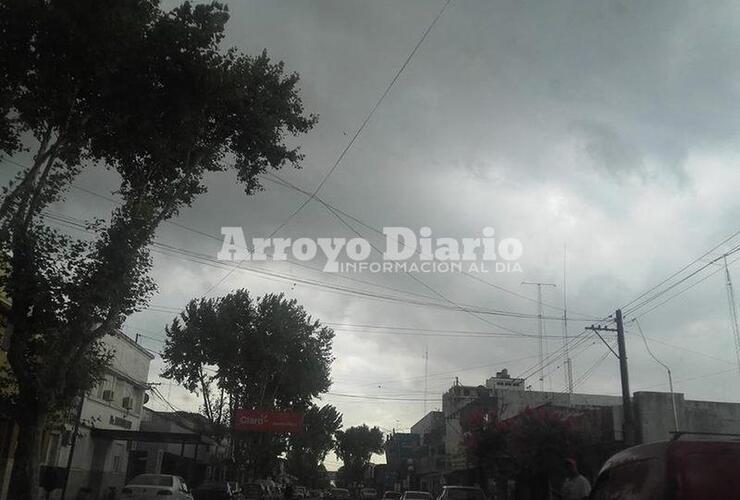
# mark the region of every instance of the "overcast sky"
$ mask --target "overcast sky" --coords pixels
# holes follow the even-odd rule
[[[523,242],[522,273],[487,273],[483,279],[532,298],[536,290],[520,285],[522,280],[555,282],[559,288],[544,289],[545,303],[562,305],[564,245],[568,247],[567,300],[575,318],[607,316],[740,228],[738,133],[740,129],[739,37],[740,9],[735,2],[499,1],[453,0],[319,196],[371,226],[430,226],[436,236],[477,237],[485,225],[494,227],[499,237],[515,237]],[[444,3],[436,0],[373,1],[327,0],[277,1],[232,1],[226,43],[253,54],[263,49],[301,75],[301,91],[307,110],[321,116],[315,129],[299,140],[306,157],[302,169],[280,174],[308,191],[315,189]],[[332,392],[363,397],[328,395],[321,399],[340,408],[346,426],[365,423],[386,429],[407,429],[429,409],[441,407],[441,394],[455,381],[476,386],[504,367],[517,376],[536,363],[537,343],[528,337],[435,336],[390,334],[391,330],[337,327]],[[655,354],[672,368],[678,391],[693,399],[740,401],[738,376],[722,271],[640,318]],[[449,331],[537,331],[537,320],[487,316],[499,329],[464,312],[378,300],[260,274],[236,271],[210,294],[215,296],[243,286],[254,293],[283,292],[296,299],[323,322]],[[248,199],[230,175],[209,178],[209,192],[176,220],[201,232],[218,235],[222,226],[243,226],[247,238],[268,236],[305,200],[302,194],[274,184]],[[175,309],[210,289],[227,271],[156,253],[154,274],[160,289],[152,304]],[[536,304],[459,274],[426,274],[417,276],[452,302],[535,315]],[[610,356],[588,373],[607,348],[594,339],[574,349],[573,368],[579,392],[618,394],[618,362]],[[649,357],[635,327],[630,324],[627,340],[632,390],[667,390],[665,371]],[[277,236],[351,237],[355,236],[317,202],[311,202]],[[358,290],[416,297],[290,264],[266,263],[249,266]],[[169,224],[162,227],[157,240],[215,257],[220,242]],[[79,190],[56,210],[75,217],[104,216],[112,204]],[[408,275],[347,274],[348,277],[431,297],[425,300],[446,303]],[[126,333],[157,336],[173,315],[160,309],[138,313],[126,322]],[[115,182],[100,173],[86,172],[76,184],[109,196]],[[196,409],[198,400],[175,386],[161,389],[177,407]],[[562,392],[565,381],[560,362],[547,368],[546,386]],[[428,402],[424,404],[424,352],[428,348]],[[561,321],[546,323],[547,335],[562,335]],[[570,335],[579,334],[585,322],[570,321]],[[162,363],[154,360],[150,377],[156,381]],[[562,339],[548,338],[550,352],[562,345]],[[162,349],[157,341],[145,339],[147,348]],[[537,388],[536,375],[526,382]],[[374,235],[358,225],[366,238]]]

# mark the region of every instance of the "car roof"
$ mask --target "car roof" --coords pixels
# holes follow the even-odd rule
[[[621,464],[631,462],[653,458],[666,458],[685,455],[686,454],[696,452],[710,452],[716,449],[723,449],[729,446],[740,448],[740,441],[696,439],[686,440],[663,441],[634,446],[621,451],[617,453],[607,460],[602,467],[601,472]]]

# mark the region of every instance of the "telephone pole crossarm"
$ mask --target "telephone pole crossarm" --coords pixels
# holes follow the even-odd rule
[[[620,357],[609,344],[605,340],[600,333],[600,331],[608,331],[617,332],[617,328],[612,328],[592,325],[584,329],[594,331],[599,338],[607,347],[618,360]]]

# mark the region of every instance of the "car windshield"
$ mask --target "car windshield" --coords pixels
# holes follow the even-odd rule
[[[161,475],[153,475],[143,474],[135,477],[129,484],[132,485],[137,485],[157,486],[172,487],[174,483],[174,479],[173,476]]]

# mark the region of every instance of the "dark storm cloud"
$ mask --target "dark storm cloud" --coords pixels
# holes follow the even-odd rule
[[[523,279],[562,282],[563,245],[568,244],[571,310],[602,316],[631,299],[736,229],[740,214],[736,193],[740,118],[738,70],[740,10],[731,2],[654,1],[641,3],[602,1],[453,1],[336,172],[325,185],[319,196],[374,226],[431,226],[437,236],[474,237],[488,224],[499,234],[519,237],[524,244],[523,273],[489,275],[484,278],[518,293],[532,293],[519,285]],[[302,169],[280,174],[310,191],[317,186],[442,4],[425,0],[364,2],[340,0],[277,2],[233,1],[226,43],[255,54],[263,48],[300,75],[306,109],[321,116],[316,129],[299,141],[306,156]],[[532,366],[536,345],[526,340],[381,335],[337,330],[335,372],[336,392],[418,398],[423,389],[424,351],[429,348],[429,387],[438,393],[458,376],[463,383],[478,384],[506,364],[515,375]],[[500,331],[498,327],[464,313],[367,299],[237,271],[212,294],[243,286],[258,294],[283,291],[305,304],[310,313],[327,322],[440,329]],[[268,236],[303,201],[304,195],[268,183],[264,192],[248,198],[229,174],[208,178],[209,192],[179,215],[179,222],[217,236],[222,226],[244,226],[247,238]],[[643,319],[647,335],[725,359],[732,350],[719,274]],[[209,290],[226,272],[155,253],[159,294],[152,302],[177,307]],[[420,276],[451,301],[532,313],[536,305],[459,275]],[[424,411],[419,402],[371,404],[328,395],[325,399],[338,405],[349,425],[367,420],[387,427],[410,426]],[[282,236],[354,236],[315,201],[280,232]],[[653,349],[673,366],[678,380],[716,372],[729,364],[658,343]],[[629,339],[634,386],[665,384],[665,376],[644,353],[640,338]],[[171,244],[214,256],[220,246],[217,241],[165,224],[157,237]],[[110,210],[110,203],[74,191],[61,210],[76,216],[100,215]],[[710,384],[688,381],[683,386],[690,397],[737,398],[721,375]],[[615,363],[609,358],[579,390],[615,393]],[[292,265],[259,264],[260,267],[365,289],[382,290]],[[405,275],[357,277],[445,301]],[[145,311],[127,321],[129,331],[159,332],[171,316]],[[575,357],[576,376],[582,373],[604,353],[601,344],[587,345]],[[107,194],[115,187],[109,175],[87,172],[78,183]],[[536,332],[535,321],[490,317],[487,321],[522,332]],[[561,304],[560,288],[546,293],[548,303]],[[194,400],[172,387],[178,403],[192,405]],[[562,388],[562,370],[555,365],[552,375],[555,387]],[[546,325],[550,334],[561,333],[559,321]],[[584,324],[573,321],[572,335]]]

